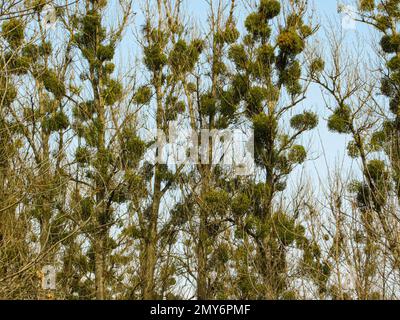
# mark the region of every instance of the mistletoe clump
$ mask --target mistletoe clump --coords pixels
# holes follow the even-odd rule
[[[249,115],[260,114],[263,110],[263,102],[267,96],[267,92],[265,88],[257,86],[254,86],[248,91],[246,99],[247,105],[247,111]]]
[[[0,79],[0,92],[1,102],[4,106],[8,106],[16,99],[17,95],[17,89],[9,82],[1,78]]]
[[[289,94],[293,95],[300,94],[302,90],[302,88],[299,81],[301,74],[301,69],[300,65],[298,61],[295,61],[289,65],[285,69],[281,71],[280,76],[280,83],[285,85],[287,90]]]
[[[106,84],[106,86],[103,93],[103,97],[105,101],[106,105],[110,106],[115,104],[118,101],[122,99],[123,95],[123,89],[122,84],[118,81],[114,79],[109,79]]]
[[[134,96],[134,102],[137,104],[147,104],[150,102],[152,94],[151,88],[148,86],[141,86],[136,92]]]
[[[24,23],[21,19],[15,18],[14,18],[7,21],[2,24],[2,35],[7,41],[12,49],[16,49],[20,48],[23,43],[24,39],[24,31],[25,27]]]
[[[121,160],[125,168],[135,168],[142,157],[145,151],[146,146],[145,142],[140,139],[136,134],[134,129],[130,127],[125,127],[122,131],[120,135],[121,149]]]
[[[43,84],[48,91],[50,92],[58,99],[62,98],[65,94],[66,93],[66,89],[64,83],[57,77],[56,72],[50,69],[46,69],[40,76],[40,77],[43,82]]]
[[[237,69],[242,70],[246,69],[248,62],[248,56],[245,49],[243,45],[237,44],[233,45],[229,48],[228,56],[234,63]]]
[[[340,133],[350,133],[351,131],[351,110],[349,106],[345,105],[340,106],[334,110],[333,114],[329,117],[328,122],[328,126],[329,130]]]
[[[258,10],[261,15],[267,19],[271,19],[279,15],[281,8],[280,2],[276,0],[261,0],[259,6],[259,10]]]
[[[313,60],[310,66],[310,71],[312,75],[318,74],[322,72],[323,71],[325,67],[325,63],[323,59],[321,58],[317,58]]]
[[[262,15],[263,14],[257,13],[252,13],[246,18],[245,22],[245,26],[248,32],[253,36],[254,40],[256,40],[262,38],[269,38],[272,32],[270,27],[267,22]]]
[[[360,10],[364,12],[370,12],[374,10],[375,8],[375,0],[360,0],[359,5]]]
[[[277,43],[282,52],[284,52],[290,54],[296,54],[294,55],[301,53],[304,49],[305,45],[304,41],[300,36],[294,29],[290,29],[282,32],[278,35]]]
[[[76,151],[75,152],[75,158],[76,162],[82,165],[85,165],[89,163],[91,159],[91,154],[90,150],[86,147],[78,147]]]
[[[288,155],[288,159],[290,162],[300,164],[304,162],[307,156],[307,153],[303,145],[294,145],[290,150],[289,154]]]
[[[201,114],[211,116],[215,114],[217,110],[217,102],[215,98],[213,97],[212,93],[206,93],[201,96],[200,109]]]
[[[318,118],[316,114],[312,112],[306,111],[301,114],[296,115],[291,118],[290,123],[291,127],[299,131],[303,131],[310,130],[314,129],[318,124]]]
[[[387,200],[387,196],[390,186],[387,182],[389,177],[389,173],[384,162],[380,160],[372,160],[368,162],[366,169],[366,175],[371,183],[365,182],[354,181],[350,186],[350,191],[356,194],[357,202],[359,208],[363,210],[374,209],[379,211],[386,202]]]
[[[166,64],[168,60],[167,56],[163,53],[160,44],[152,44],[154,45],[149,46],[144,49],[145,61],[146,66],[149,70],[154,71],[161,70],[164,65],[166,65]]]
[[[199,58],[200,55],[203,49],[203,41],[199,39],[192,40],[192,42],[188,45],[184,40],[180,39],[174,46],[169,56],[169,64],[171,65],[172,69],[175,74],[183,74],[193,70],[194,67]]]
[[[93,116],[96,112],[95,105],[93,100],[89,100],[78,104],[75,108],[74,106],[73,113],[74,117],[80,119],[78,120],[86,121],[92,118]]]
[[[64,112],[60,111],[59,111],[43,119],[42,123],[43,127],[44,130],[49,133],[56,132],[58,131],[67,129],[69,125],[69,121],[68,117]]]
[[[393,35],[384,35],[382,38],[380,43],[381,45],[382,50],[386,53],[394,53],[399,51],[400,49],[400,35],[395,34]]]

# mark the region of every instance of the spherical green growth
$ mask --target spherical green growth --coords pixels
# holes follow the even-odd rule
[[[104,73],[106,73],[108,75],[113,73],[115,69],[115,64],[110,62],[108,64],[107,62],[104,66]]]
[[[107,164],[111,164],[115,162],[113,152],[109,149],[104,149],[102,148],[97,151],[94,163],[94,166],[102,165]]]
[[[376,25],[378,29],[384,32],[391,27],[391,18],[385,15],[379,15],[379,14],[375,16]]]
[[[359,191],[362,187],[362,183],[360,181],[354,180],[352,181],[348,184],[348,188],[347,188],[350,193],[355,193],[359,192]]]
[[[49,56],[52,52],[52,43],[48,41],[47,41],[43,43],[38,47],[39,51],[39,54],[42,56]]]
[[[201,53],[203,49],[203,41],[199,39],[195,39],[188,45],[184,40],[180,39],[175,44],[170,54],[169,59],[169,63],[172,69],[175,74],[179,74],[186,73],[192,70],[198,60]]]
[[[227,25],[224,32],[223,36],[224,40],[227,44],[231,44],[237,41],[240,35],[240,33],[237,29],[235,25],[232,23],[228,25]]]
[[[286,20],[286,26],[288,29],[291,28],[295,29],[303,24],[302,17],[302,16],[295,12],[288,14]]]
[[[318,118],[316,114],[312,112],[306,111],[301,114],[296,115],[291,118],[290,123],[291,127],[299,131],[305,131],[313,129],[318,125]]]
[[[31,59],[34,61],[39,57],[40,53],[40,51],[39,46],[32,44],[28,44],[24,46],[22,50],[22,55]]]
[[[28,0],[26,4],[30,5],[35,12],[39,13],[43,10],[44,6],[49,2],[46,0],[31,0],[29,3]]]
[[[301,36],[304,38],[310,37],[313,33],[313,30],[311,26],[306,25],[302,25],[299,29]]]
[[[48,133],[55,132],[67,129],[69,125],[69,120],[67,116],[64,112],[60,111],[56,113],[47,118],[44,118],[42,122],[43,129]]]
[[[240,101],[237,100],[235,95],[232,89],[225,91],[221,94],[220,101],[220,111],[222,115],[229,118],[233,117],[237,109],[237,105]]]
[[[112,79],[108,81],[106,89],[104,90],[103,97],[105,101],[106,105],[110,106],[114,104],[118,101],[122,99],[123,95],[123,91],[122,84],[116,80]]]
[[[276,0],[261,0],[259,6],[259,12],[263,17],[267,19],[271,19],[279,15],[281,8],[280,2]]]
[[[388,68],[392,70],[392,71],[396,71],[400,70],[400,57],[398,56],[396,56],[394,57],[387,62],[387,64]]]
[[[123,129],[120,137],[121,141],[121,158],[122,162],[125,167],[135,167],[142,158],[145,151],[146,146],[145,142],[140,139],[133,128],[128,127]]]
[[[299,62],[298,61],[294,61],[293,63],[283,70],[281,71],[280,76],[280,83],[286,86],[286,88],[289,94],[294,95],[300,94],[302,90],[302,88],[299,81],[301,74],[301,67]]]
[[[161,181],[168,182],[173,181],[174,177],[174,173],[170,170],[169,169],[167,164],[163,164],[159,166],[158,166],[157,170],[156,175]]]
[[[205,193],[204,198],[203,197],[205,206],[209,209],[211,213],[215,214],[222,215],[226,213],[226,209],[229,203],[229,198],[228,193],[224,190],[216,189],[212,189]]]
[[[367,166],[367,169],[368,173],[372,180],[376,182],[380,181],[385,182],[388,177],[388,173],[386,169],[385,163],[381,160],[370,160]]]
[[[324,70],[325,66],[325,63],[323,59],[319,57],[319,58],[314,59],[311,63],[310,68],[310,70],[312,74],[316,74],[320,73]]]
[[[296,240],[297,234],[298,229],[296,227],[295,220],[289,216],[285,213],[280,211],[274,214],[271,218],[271,229],[275,233],[275,237],[285,246],[289,246]]]
[[[374,151],[378,151],[382,149],[384,145],[387,140],[387,137],[384,131],[377,131],[372,134],[370,142],[371,148]]]
[[[303,39],[293,30],[289,30],[291,31],[284,31],[280,33],[277,39],[277,43],[280,49],[284,52],[290,54],[297,54],[301,53],[304,49],[305,45]]]
[[[369,12],[374,10],[375,6],[375,0],[360,0],[359,7],[361,11],[365,12]]]
[[[253,35],[253,36],[256,40],[260,38],[269,38],[271,34],[271,29],[263,18],[259,13],[252,13],[246,18],[245,22],[245,26],[248,32]]]
[[[113,59],[114,53],[115,50],[113,45],[109,44],[111,45],[100,45],[97,51],[97,58],[101,61],[108,61]]]
[[[347,146],[347,149],[349,157],[354,158],[358,158],[360,155],[360,151],[355,141],[350,141]]]
[[[257,50],[257,63],[264,67],[266,66],[270,67],[269,66],[274,63],[275,57],[274,49],[271,45],[267,44],[262,44]]]
[[[207,93],[207,94],[202,95],[200,100],[200,111],[202,115],[209,115],[211,116],[215,114],[216,110],[216,100],[212,95],[211,93]]]
[[[0,78],[0,94],[1,102],[4,106],[8,106],[14,101],[17,96],[17,91],[15,87],[10,83],[3,83],[3,82]]]
[[[93,199],[89,197],[85,198],[80,201],[80,206],[81,216],[83,220],[87,220],[88,219],[93,215],[95,210],[94,209],[95,204]]]
[[[230,249],[228,245],[226,244],[222,244],[218,246],[213,254],[213,259],[219,266],[219,264],[222,265],[226,264],[229,261],[230,257]]]
[[[275,186],[275,190],[278,192],[281,192],[285,190],[287,186],[287,183],[284,181],[278,181]]]
[[[204,41],[200,39],[193,39],[189,46],[189,50],[191,55],[192,55],[192,59],[195,55],[197,58],[199,54],[203,51],[204,47]]]
[[[149,104],[152,96],[152,92],[150,87],[146,86],[141,86],[136,92],[134,96],[134,102],[137,104]]]
[[[257,86],[253,86],[249,91],[246,98],[247,106],[247,111],[249,115],[257,114],[263,111],[263,104],[262,104],[266,97],[266,91],[264,88]]]
[[[342,133],[347,133],[351,132],[351,110],[348,106],[344,105],[339,107],[338,107],[330,117],[329,116],[328,123],[328,129],[335,132]]]
[[[159,44],[154,44],[144,48],[144,57],[145,55],[144,61],[146,66],[149,70],[154,72],[155,71],[162,69],[162,68],[167,62],[167,56],[163,53],[161,48]]]
[[[187,58],[188,50],[188,46],[186,42],[184,40],[180,39],[175,44],[170,54],[169,59],[169,63],[174,71],[176,73],[180,73],[185,69],[184,67],[185,61]]]
[[[91,99],[90,101],[83,102],[73,108],[73,116],[79,119],[79,120],[86,121],[92,118],[94,113],[96,112],[94,103]]]
[[[59,105],[59,103],[57,100],[53,99],[51,99],[49,95],[45,94],[42,96],[42,100],[43,112],[46,113],[52,113],[56,112]]]
[[[123,230],[123,235],[127,236],[134,239],[140,239],[144,236],[143,235],[141,231],[137,226],[133,225],[131,225]]]
[[[82,165],[84,165],[90,162],[91,156],[91,152],[85,147],[78,147],[75,153],[75,158],[76,162]]]
[[[289,152],[288,156],[288,160],[293,163],[297,163],[300,164],[304,162],[306,158],[307,154],[306,150],[305,149],[302,145],[294,145]]]
[[[98,8],[103,8],[107,6],[108,0],[91,0],[92,3],[96,4]]]
[[[53,70],[47,69],[40,76],[46,89],[47,90],[52,93],[55,97],[55,98],[60,99],[65,95],[66,91],[66,89],[64,83],[60,80],[58,78],[56,74]]]
[[[296,96],[301,94],[303,90],[303,88],[300,83],[301,82],[297,81],[286,85],[286,87],[288,94],[292,96]]]
[[[382,50],[387,53],[394,53],[399,51],[400,49],[400,35],[396,35],[384,35],[382,38],[380,43],[381,45]]]
[[[82,45],[88,46],[98,39],[101,41],[105,39],[105,30],[101,26],[102,18],[99,12],[94,10],[86,12],[88,13],[81,19],[82,31],[78,40]]]
[[[232,211],[235,216],[243,216],[249,209],[251,205],[251,202],[249,198],[246,194],[239,193],[237,196],[235,196],[231,204]]]
[[[190,82],[187,85],[187,90],[191,93],[193,93],[197,91],[197,87],[196,83]]]
[[[237,45],[232,45],[229,49],[228,56],[234,63],[238,69],[242,70],[246,68],[248,60],[248,57],[245,49],[243,45],[235,44]]]
[[[392,113],[397,115],[399,112],[400,108],[400,98],[397,94],[390,100],[389,104],[390,110]]]
[[[390,78],[386,77],[381,79],[381,90],[382,94],[388,97],[390,97],[394,95],[395,91],[396,90],[394,85]]]
[[[268,144],[272,137],[275,133],[277,129],[277,122],[275,118],[264,113],[256,114],[252,119],[254,132],[254,140],[256,149],[260,151]]]
[[[10,72],[17,75],[22,75],[27,73],[31,65],[32,61],[31,59],[23,55],[24,56],[17,56],[13,54],[9,53],[11,54],[6,54],[5,58],[8,63],[9,71]]]
[[[165,109],[165,117],[166,121],[176,121],[178,116],[178,113],[176,109],[172,107]]]
[[[20,47],[23,42],[24,38],[24,30],[25,26],[22,20],[15,18],[13,18],[3,23],[2,28],[2,35],[8,42],[11,47],[15,49],[19,47]]]
[[[239,101],[240,100],[247,94],[247,93],[249,89],[249,82],[247,77],[240,74],[237,74],[233,76],[232,81],[232,85],[235,95]]]
[[[181,114],[185,112],[186,108],[186,105],[184,101],[179,101],[174,105],[174,109],[175,109],[177,113]]]

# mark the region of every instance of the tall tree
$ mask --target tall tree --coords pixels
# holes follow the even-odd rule
[[[276,200],[279,193],[287,189],[286,184],[289,175],[297,165],[301,164],[306,160],[307,154],[306,148],[296,142],[303,133],[316,127],[318,122],[316,114],[307,110],[290,117],[291,113],[300,108],[300,103],[305,99],[310,81],[309,77],[302,65],[302,54],[306,47],[308,38],[315,32],[316,28],[309,25],[305,19],[307,12],[306,1],[290,1],[283,3],[273,0],[261,0],[254,11],[244,20],[247,33],[242,43],[233,45],[230,49],[229,56],[238,70],[233,79],[235,93],[244,104],[244,114],[254,129],[255,158],[258,178],[244,183],[232,202],[232,209],[238,229],[237,235],[243,234],[241,254],[245,260],[249,258],[248,247],[255,248],[257,253],[252,257],[254,266],[249,268],[240,281],[244,296],[277,299],[296,295],[290,288],[288,280],[289,268],[287,258],[291,246],[295,246],[304,252],[303,257],[305,264],[312,270],[311,264],[320,264],[318,244],[308,240],[296,212],[291,213],[279,206]],[[325,268],[325,280],[329,275],[329,268]],[[284,121],[289,121],[291,129],[284,125]],[[279,27],[274,29],[274,20]],[[261,277],[254,277],[254,271]],[[252,282],[256,289],[251,290]]]

